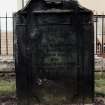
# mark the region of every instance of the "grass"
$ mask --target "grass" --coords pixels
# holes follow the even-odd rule
[[[10,81],[4,80],[0,80],[0,96],[6,96],[15,94],[16,90],[15,80],[10,80],[12,81],[8,80]],[[105,73],[101,74],[99,73],[95,73],[95,94],[98,95],[105,96]]]
[[[100,95],[105,97],[105,73],[100,74],[102,73],[95,73],[95,92],[97,96]]]
[[[16,88],[15,84],[15,80],[10,81],[4,80],[0,80],[0,96],[6,96],[15,94]]]

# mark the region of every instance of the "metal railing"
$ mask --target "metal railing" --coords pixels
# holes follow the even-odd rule
[[[1,16],[0,19],[0,55],[3,56],[13,56],[13,35],[14,37],[13,33],[14,35],[13,26],[13,17],[11,17],[7,16],[7,12],[5,16]]]
[[[99,56],[105,57],[104,54],[105,56],[105,15],[94,15],[94,37],[95,39],[94,40],[95,44],[94,42],[95,48],[94,47],[95,50],[95,54]]]
[[[12,28],[14,28],[13,23],[14,25],[13,21],[13,17],[8,16],[6,12],[5,16],[1,16],[0,19],[0,56],[13,56],[14,53],[13,48],[14,33],[14,29]],[[95,55],[102,56],[100,57],[105,57],[105,15],[94,15],[94,47],[95,45],[94,50]]]

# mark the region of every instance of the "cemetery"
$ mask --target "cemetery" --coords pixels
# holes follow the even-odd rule
[[[105,15],[94,15],[93,11],[82,6],[75,0],[29,0],[24,7],[24,1],[22,1],[23,8],[13,14],[13,17],[8,16],[7,12],[4,17],[0,17],[0,105],[80,105],[105,105],[105,65],[104,32],[104,23]],[[2,24],[3,18],[5,21],[5,31],[2,32],[3,22]],[[10,33],[7,25],[11,25],[12,30]],[[102,34],[99,36],[99,32]],[[11,20],[12,24],[9,23]],[[98,28],[101,27],[102,29]]]

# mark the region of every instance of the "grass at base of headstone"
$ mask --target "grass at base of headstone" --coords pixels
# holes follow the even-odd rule
[[[4,80],[0,80],[0,96],[8,96],[15,95],[16,89],[16,85],[15,80],[8,80],[10,81]]]
[[[100,96],[105,97],[105,72],[102,73],[98,72],[96,73],[95,74],[95,94],[96,96]]]
[[[95,72],[95,80],[105,79],[105,72]]]

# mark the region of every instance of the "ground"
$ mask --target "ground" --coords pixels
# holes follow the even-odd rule
[[[13,63],[4,62],[6,63],[2,64],[4,63],[0,64],[0,105],[16,105],[16,87],[15,83],[16,85],[15,78],[14,67]],[[95,73],[95,101],[94,105],[105,105],[105,72],[101,73],[97,73],[99,72]],[[12,72],[6,73],[9,69],[10,70],[12,70]],[[6,72],[1,72],[1,70],[5,71]],[[5,68],[8,68],[8,70],[7,69]]]
[[[95,75],[95,95],[96,99],[95,97],[95,103],[97,103],[97,105],[105,105],[105,72],[101,73],[100,72],[96,72]]]

